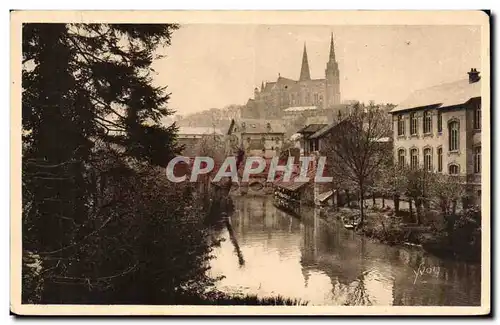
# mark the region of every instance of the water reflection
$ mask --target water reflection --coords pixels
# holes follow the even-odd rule
[[[480,305],[480,266],[441,260],[417,250],[391,247],[370,241],[336,224],[330,225],[323,221],[314,209],[306,212],[300,220],[274,207],[270,199],[259,197],[236,198],[234,214],[230,216],[231,227],[218,230],[216,235],[226,239],[215,251],[216,258],[212,260],[211,271],[213,276],[225,275],[218,285],[219,289],[227,292],[252,293],[260,296],[279,295],[306,300],[313,305]],[[244,263],[241,263],[240,255],[244,257]],[[439,270],[431,274],[427,270]]]

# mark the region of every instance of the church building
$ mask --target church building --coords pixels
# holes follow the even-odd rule
[[[254,98],[248,100],[247,104],[242,110],[242,118],[249,118],[265,119],[274,118],[282,118],[286,109],[300,110],[301,107],[307,110],[323,110],[331,108],[341,103],[339,67],[335,57],[335,52],[332,32],[330,43],[329,61],[327,62],[326,66],[324,79],[311,79],[306,46],[305,43],[303,52],[302,63],[299,80],[294,80],[279,76],[277,80],[273,82],[262,83],[261,88],[254,88]]]

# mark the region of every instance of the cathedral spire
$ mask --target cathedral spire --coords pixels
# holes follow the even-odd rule
[[[333,31],[331,34],[330,51],[329,60],[333,62],[335,61],[335,53],[334,48]]]
[[[264,87],[264,83],[262,80],[261,87],[261,93],[263,91]]]
[[[306,80],[310,80],[310,73],[308,61],[306,46],[305,42],[304,44],[304,48],[303,53],[302,64],[301,69],[300,76],[299,80],[301,81]]]

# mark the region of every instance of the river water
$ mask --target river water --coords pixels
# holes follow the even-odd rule
[[[235,294],[255,294],[261,297],[280,295],[284,297],[300,299],[311,305],[370,305],[443,306],[447,305],[462,306],[473,306],[480,305],[481,266],[462,262],[448,261],[429,255],[416,248],[391,247],[360,236],[338,224],[326,223],[319,215],[319,211],[312,209],[298,219],[274,207],[271,197],[235,197],[235,211],[230,217],[231,227],[220,227],[214,234],[224,240],[214,251],[215,258],[211,262],[211,276],[225,276],[217,285],[218,290]]]

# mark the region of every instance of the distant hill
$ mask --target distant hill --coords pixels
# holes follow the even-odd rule
[[[183,115],[177,114],[174,116],[170,116],[162,121],[166,125],[170,125],[174,122],[176,122],[178,126],[187,127],[207,127],[220,129],[224,134],[229,127],[230,121],[234,118],[238,119],[241,118],[241,108],[245,105],[229,105],[223,108],[213,108],[194,113]],[[290,120],[285,123],[287,128],[287,137],[294,133],[297,130],[309,123],[320,123],[318,120],[313,122],[314,118],[303,118],[299,116],[292,120]],[[391,117],[388,113],[396,105],[389,103],[384,103],[376,104],[372,102],[368,104],[362,103],[358,101],[352,101],[344,103],[347,105],[353,105],[358,102],[361,108],[365,108],[371,105],[376,106],[385,113],[387,113],[387,117],[390,121]],[[333,110],[328,116],[321,116],[326,120],[320,122],[323,123],[332,123],[337,117],[337,110]]]
[[[189,127],[213,127],[218,128],[225,132],[229,126],[231,119],[240,117],[241,109],[242,105],[229,105],[223,108],[212,108],[203,111],[185,115],[175,115],[164,120],[165,125],[169,125],[176,121],[178,126]]]

